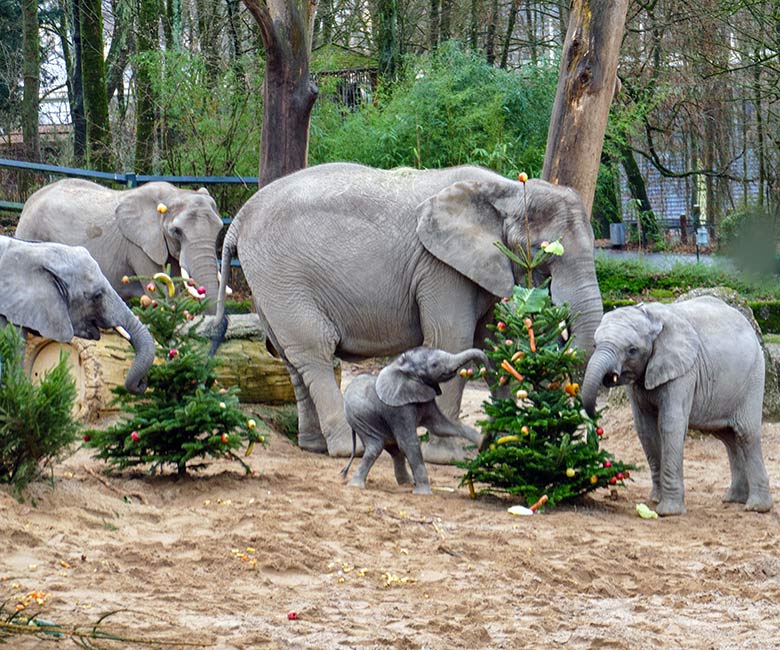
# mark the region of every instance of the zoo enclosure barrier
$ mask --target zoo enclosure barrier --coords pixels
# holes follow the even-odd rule
[[[145,183],[159,181],[166,182],[176,185],[241,185],[247,188],[256,188],[258,184],[258,176],[202,176],[146,175],[133,172],[116,173],[96,171],[48,164],[36,163],[0,158],[0,168],[14,169],[22,171],[34,172],[48,175],[50,183],[55,181],[57,176],[92,179],[98,181],[109,181],[133,188]],[[0,211],[21,212],[24,206],[24,202],[9,201],[0,199]],[[223,224],[227,225],[232,222],[232,217],[222,217]],[[241,262],[237,259],[233,259],[232,266],[239,267]]]

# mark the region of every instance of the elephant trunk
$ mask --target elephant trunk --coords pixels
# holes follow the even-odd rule
[[[472,362],[479,363],[484,365],[488,363],[488,359],[483,351],[476,348],[471,348],[460,353],[452,355],[453,370],[456,370],[465,366]]]
[[[125,379],[125,387],[130,393],[141,394],[146,390],[147,384],[146,376],[154,361],[155,355],[155,342],[148,330],[132,312],[123,303],[124,311],[124,317],[117,323],[126,330],[130,337],[130,341],[135,351],[136,355]]]
[[[551,294],[553,302],[557,305],[568,303],[572,320],[571,330],[574,337],[574,344],[585,352],[586,361],[593,352],[594,336],[603,316],[603,305],[593,262],[592,255],[567,258],[566,253],[552,273]]]
[[[217,259],[214,249],[209,245],[202,245],[195,247],[190,247],[188,251],[182,250],[180,264],[198,284],[206,289],[205,297],[210,299],[205,313],[210,314],[216,313],[219,284]]]
[[[588,363],[581,389],[581,398],[585,409],[590,417],[594,417],[596,410],[596,400],[599,387],[604,383],[604,377],[611,377],[617,373],[617,361],[613,352],[604,348],[599,348],[593,354]]]

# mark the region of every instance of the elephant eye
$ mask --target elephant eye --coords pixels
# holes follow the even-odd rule
[[[93,302],[101,300],[104,294],[104,289],[100,289],[94,293],[91,297],[91,299]]]
[[[183,232],[181,228],[177,226],[172,226],[169,231],[172,236],[177,238],[181,238],[183,234]]]
[[[635,346],[630,346],[628,349],[628,354],[632,356],[635,356],[639,351],[637,347]]]

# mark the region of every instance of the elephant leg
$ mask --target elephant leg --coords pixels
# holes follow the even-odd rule
[[[288,364],[288,369],[295,394],[298,416],[298,444],[301,449],[317,453],[324,453],[328,451],[325,438],[322,433],[315,407],[311,396],[300,375],[293,367]]]
[[[369,437],[365,442],[365,447],[362,459],[349,485],[354,487],[365,488],[366,479],[368,473],[373,466],[377,459],[381,454],[384,448],[383,442],[375,438]]]
[[[456,354],[473,346],[478,321],[491,307],[493,299],[486,297],[472,284],[463,277],[453,278],[447,288],[422,286],[418,287],[418,299],[424,344]],[[423,445],[423,454],[426,461],[436,464],[449,464],[466,459],[470,454],[458,437],[440,436],[432,431],[428,442]],[[466,380],[457,376],[451,380],[441,385],[442,394],[435,400],[443,414],[453,420],[459,420],[462,398]],[[452,298],[446,302],[442,300],[443,292]]]
[[[317,316],[307,312],[300,322],[305,323],[305,327],[288,327],[284,336],[273,342],[281,352],[289,364],[300,377],[314,407],[322,436],[325,440],[328,454],[334,457],[349,457],[352,453],[352,441],[351,430],[345,418],[342,394],[335,377],[333,362],[336,345],[338,339],[332,324],[324,319],[317,320]],[[316,429],[307,431],[299,427],[303,436],[299,438],[302,448],[320,452],[322,445]],[[305,404],[298,410],[311,411],[306,393],[300,392]],[[314,426],[310,416],[305,425]],[[355,453],[363,453],[361,448]],[[300,397],[297,391],[296,400]]]
[[[772,507],[772,498],[769,485],[769,481],[763,459],[760,436],[760,423],[758,428],[750,432],[738,433],[736,439],[736,443],[741,453],[743,470],[748,486],[748,494],[744,509],[759,512],[769,512]]]
[[[652,484],[650,495],[650,500],[656,503],[661,500],[661,484],[660,480],[661,472],[661,449],[657,426],[657,413],[639,408],[632,400],[632,407],[634,422],[638,437],[646,457],[650,471]]]
[[[457,420],[453,420],[444,415],[439,409],[437,405],[433,404],[430,410],[421,421],[421,426],[423,426],[432,434],[441,437],[461,437],[473,443],[478,447],[482,444],[483,436],[479,432]]]
[[[407,430],[402,431],[396,435],[396,441],[399,448],[408,461],[412,471],[414,482],[414,486],[413,493],[419,495],[430,495],[432,492],[419,441],[415,427],[412,427]]]
[[[658,436],[661,448],[661,469],[660,474],[661,498],[656,507],[658,514],[664,516],[685,514],[684,495],[683,462],[684,442],[688,427],[688,420],[693,394],[693,386],[688,386],[681,382],[677,385],[670,387],[659,405],[658,426]],[[678,382],[669,382],[670,385]]]
[[[722,498],[722,502],[733,503],[744,503],[748,500],[749,489],[745,466],[746,460],[742,449],[737,442],[735,431],[730,430],[715,432],[712,434],[723,443],[727,451],[730,469],[731,478],[731,482],[730,486]]]
[[[392,445],[387,447],[387,451],[391,454],[394,466],[394,472],[396,480],[399,485],[408,485],[414,483],[413,478],[410,474],[407,467],[406,458],[397,445]]]

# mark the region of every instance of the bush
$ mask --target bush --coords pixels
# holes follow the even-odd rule
[[[510,72],[490,66],[483,58],[451,42],[441,46],[435,53],[425,56],[411,56],[406,59],[400,81],[389,87],[380,88],[376,103],[365,103],[359,110],[345,115],[336,102],[323,101],[330,89],[324,84],[311,119],[310,163],[316,163],[340,160],[357,162],[381,168],[404,166],[434,168],[463,164],[478,164],[514,178],[520,168],[536,176],[542,168],[548,124],[557,82],[558,65],[526,66],[520,71]]]
[[[722,221],[719,232],[721,252],[732,258],[738,267],[750,272],[768,275],[778,274],[778,242],[780,242],[780,216],[777,211],[771,211],[761,208],[751,208],[732,213]]]
[[[72,415],[76,397],[75,384],[69,373],[67,359],[63,351],[56,367],[45,373],[39,384],[34,384],[23,368],[24,341],[18,330],[11,324],[0,330],[0,357],[2,361],[2,375],[0,389],[0,481],[11,484],[17,493],[23,490],[29,482],[38,477],[43,469],[61,457],[75,440],[79,427]]]

